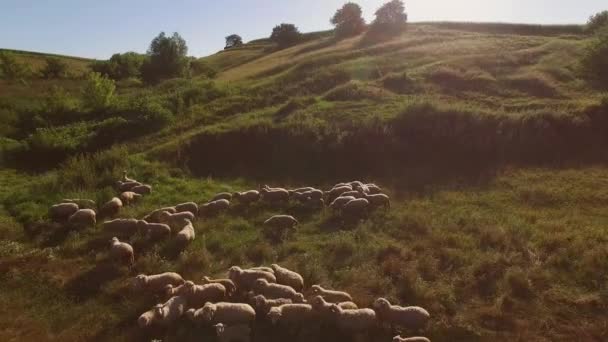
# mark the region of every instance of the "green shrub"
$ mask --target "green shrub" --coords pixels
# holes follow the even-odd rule
[[[217,74],[217,70],[214,68],[207,62],[203,59],[196,59],[191,62],[191,67],[193,76],[202,76],[208,78],[214,78]]]
[[[30,67],[27,65],[18,61],[16,57],[12,53],[6,52],[0,52],[0,76],[7,79],[12,80],[22,79],[31,76],[32,73]]]
[[[351,82],[338,86],[327,93],[323,98],[330,101],[354,101],[367,99],[374,100],[379,100],[388,96],[388,93],[382,89],[356,81],[351,81]]]
[[[115,181],[119,177],[123,170],[129,169],[129,153],[125,147],[121,146],[117,146],[105,151],[92,154],[81,154],[73,157],[64,162],[60,167],[58,171],[58,180],[60,190],[64,192],[71,191],[94,191],[109,186],[113,186]]]
[[[116,87],[114,81],[96,72],[92,72],[88,75],[86,84],[83,91],[83,101],[86,107],[95,111],[100,111],[109,107],[113,100],[114,92]]]
[[[382,79],[382,83],[384,87],[396,93],[401,94],[406,94],[411,93],[416,91],[418,87],[413,79],[408,76],[406,71],[399,73],[393,73],[389,74]]]
[[[603,29],[589,42],[581,59],[581,69],[583,74],[591,83],[600,88],[604,89],[608,89],[608,58],[605,57],[608,56],[608,27]]]
[[[58,78],[66,78],[68,74],[68,67],[67,63],[56,57],[47,57],[45,60],[45,66],[41,71],[42,77],[47,79]]]
[[[608,27],[608,10],[604,11],[603,11],[591,16],[588,21],[586,25],[586,30],[591,33],[595,33],[607,27]]]

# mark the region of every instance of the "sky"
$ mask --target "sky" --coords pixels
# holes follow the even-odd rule
[[[101,59],[107,59],[114,53],[132,51],[144,53],[152,39],[162,31],[169,33],[178,32],[187,42],[190,55],[199,57],[215,53],[223,48],[226,36],[233,33],[241,35],[245,41],[269,36],[274,26],[283,22],[296,24],[302,33],[330,29],[329,18],[346,0],[126,0],[0,0],[0,48],[4,48],[62,54]],[[551,24],[584,23],[590,15],[608,8],[608,0],[404,0],[410,21],[445,21],[506,22]],[[362,6],[366,21],[372,21],[375,10],[388,0],[353,0]]]

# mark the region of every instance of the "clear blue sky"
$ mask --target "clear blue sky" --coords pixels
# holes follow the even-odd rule
[[[223,48],[224,37],[231,33],[239,33],[245,41],[268,36],[276,23],[287,22],[296,24],[302,32],[316,31],[330,28],[329,17],[346,1],[342,0],[110,0],[0,0],[0,48],[7,48],[64,54],[95,58],[108,58],[112,53],[130,51],[145,52],[151,39],[161,31],[180,33],[187,41],[190,55],[201,56],[213,53]],[[590,14],[608,8],[608,0],[406,0],[405,4],[411,21],[437,20],[534,23],[584,23]],[[386,0],[358,0],[368,21],[373,18],[373,12]]]

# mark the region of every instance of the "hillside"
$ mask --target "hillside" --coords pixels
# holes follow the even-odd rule
[[[606,237],[608,232],[608,168],[606,164],[608,99],[578,76],[578,60],[590,38],[582,34],[580,26],[553,26],[457,23],[419,23],[387,41],[370,41],[363,35],[336,42],[330,32],[313,33],[301,44],[281,50],[265,39],[199,59],[218,72],[212,79],[201,76],[166,80],[152,86],[130,80],[116,82],[116,103],[103,111],[84,109],[78,96],[84,85],[81,80],[42,80],[0,83],[0,317],[0,340],[99,340],[126,341],[160,339],[170,341],[213,340],[214,329],[194,325],[185,319],[167,328],[138,329],[137,317],[162,299],[130,290],[130,280],[137,275],[175,271],[196,282],[204,276],[224,277],[228,267],[280,264],[302,273],[306,283],[349,291],[359,306],[368,306],[379,296],[397,303],[422,306],[432,314],[429,326],[419,333],[436,341],[558,341],[562,340],[599,341],[608,339],[608,297]],[[312,186],[327,190],[337,182],[358,179],[379,184],[391,198],[390,208],[373,210],[363,221],[348,221],[326,209],[307,208],[296,201],[277,206],[260,202],[248,207],[233,204],[228,213],[195,219],[196,239],[181,252],[171,240],[153,243],[140,233],[126,239],[135,249],[135,264],[130,268],[113,264],[107,256],[111,234],[103,230],[101,219],[94,228],[74,230],[48,219],[48,207],[65,198],[88,198],[102,204],[116,195],[115,183],[125,171],[154,189],[138,203],[121,209],[119,217],[140,219],[153,210],[185,202],[206,203],[215,193],[259,189],[264,184],[289,188]],[[331,329],[322,339],[309,330],[297,335],[275,334],[261,322],[255,341],[348,341]],[[291,214],[300,221],[297,232],[281,240],[263,230],[263,221],[275,214]],[[389,342],[392,335],[384,331],[368,339]],[[75,70],[84,70],[86,61],[73,60]],[[51,91],[49,83],[63,87]]]

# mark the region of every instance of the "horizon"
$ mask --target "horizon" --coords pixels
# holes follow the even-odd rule
[[[130,51],[145,53],[151,40],[162,31],[169,33],[178,32],[187,42],[190,56],[203,57],[223,50],[225,36],[233,33],[240,34],[245,42],[268,37],[274,26],[283,22],[295,24],[302,33],[330,30],[329,17],[347,1],[337,0],[296,0],[286,3],[275,0],[262,0],[255,3],[244,0],[229,0],[220,4],[213,2],[188,0],[167,7],[158,0],[147,1],[139,0],[125,4],[115,0],[92,4],[84,4],[75,0],[60,0],[49,4],[38,1],[9,0],[0,4],[0,22],[7,26],[0,32],[0,48],[96,59],[108,59],[112,54]],[[466,0],[456,3],[440,0],[410,0],[405,3],[410,22],[435,22],[508,23],[552,25],[584,24],[589,16],[607,7],[598,0],[582,0],[575,3],[564,2],[556,6],[556,1],[544,0],[496,0],[492,1]],[[374,12],[387,0],[355,1],[361,6],[367,23],[372,21]],[[241,9],[236,14],[228,15],[233,8]],[[317,16],[309,15],[312,7]]]

